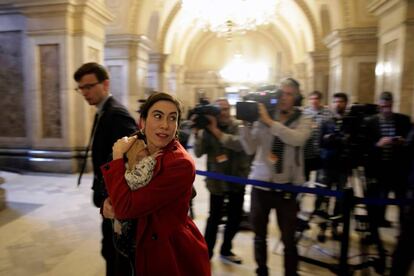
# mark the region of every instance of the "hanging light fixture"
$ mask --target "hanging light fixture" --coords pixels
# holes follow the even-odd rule
[[[185,17],[189,18],[198,26],[204,30],[214,32],[220,37],[228,37],[235,33],[243,33],[250,30],[254,30],[261,25],[268,24],[276,15],[276,13],[280,0],[182,0],[182,7]]]

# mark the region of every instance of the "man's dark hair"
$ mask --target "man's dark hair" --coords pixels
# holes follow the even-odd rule
[[[338,92],[334,94],[333,97],[334,98],[341,98],[346,102],[348,102],[348,95],[346,93],[342,92]]]
[[[105,80],[109,79],[109,76],[107,71],[104,66],[94,62],[89,62],[91,63],[86,63],[84,64],[79,68],[77,70],[74,74],[74,78],[76,82],[79,82],[84,75],[90,74],[94,74],[99,82],[103,82]]]
[[[156,102],[161,101],[168,101],[173,103],[176,107],[178,112],[178,116],[177,120],[178,124],[178,128],[180,125],[181,117],[182,113],[181,104],[176,98],[169,94],[162,92],[157,92],[148,97],[148,99],[141,105],[140,110],[140,117],[146,120],[147,119],[149,110]]]
[[[314,96],[316,96],[320,101],[323,97],[323,95],[320,91],[316,90],[314,92],[313,90],[310,94],[309,92],[309,97]]]
[[[388,91],[385,91],[381,93],[379,99],[385,101],[393,101],[393,95],[392,93]]]

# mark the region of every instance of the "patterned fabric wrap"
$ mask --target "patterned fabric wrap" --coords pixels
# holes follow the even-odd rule
[[[114,219],[113,223],[114,235],[114,244],[116,249],[123,255],[127,257],[133,258],[135,253],[136,246],[135,233],[136,233],[137,221],[136,219],[126,220],[120,220]],[[136,190],[145,186],[149,183],[152,178],[154,168],[156,164],[156,159],[151,155],[145,157],[137,163],[133,169],[128,168],[125,172],[125,178],[127,183],[131,190]]]

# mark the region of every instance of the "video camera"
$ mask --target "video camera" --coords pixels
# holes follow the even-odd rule
[[[236,118],[240,120],[251,122],[257,121],[259,117],[258,108],[258,103],[262,103],[266,108],[269,114],[272,115],[275,111],[282,91],[276,88],[276,86],[271,86],[272,89],[248,93],[243,99],[244,101],[236,103]]]
[[[217,105],[204,103],[200,103],[191,110],[191,116],[194,115],[198,115],[193,119],[193,123],[194,122],[192,126],[193,128],[204,129],[209,124],[209,120],[208,119],[205,115],[210,115],[216,117],[220,114],[220,109]]]

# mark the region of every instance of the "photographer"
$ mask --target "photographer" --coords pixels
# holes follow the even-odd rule
[[[406,139],[411,128],[410,118],[402,114],[392,112],[393,96],[390,92],[382,92],[379,98],[379,114],[369,117],[365,122],[365,143],[367,151],[367,161],[365,165],[365,169],[367,181],[367,189],[366,193],[368,197],[387,198],[390,191],[394,191],[395,197],[399,199],[405,198],[407,189],[407,182],[410,166],[410,152],[406,142]],[[376,244],[379,253],[383,264],[385,263],[385,252],[378,228],[381,227],[390,227],[391,223],[385,219],[385,206],[367,205],[370,230],[370,242]],[[401,225],[403,213],[400,206],[400,225]]]
[[[342,190],[346,185],[347,181],[352,169],[351,145],[352,133],[351,129],[354,124],[349,119],[353,119],[347,116],[348,95],[344,93],[340,92],[333,95],[332,109],[334,114],[333,118],[322,123],[320,141],[321,151],[322,167],[320,181],[327,186],[328,189],[336,188],[336,190]],[[316,214],[322,217],[328,218],[329,198],[319,196],[315,204]],[[318,235],[318,240],[322,242],[325,241],[325,232],[327,227],[326,223],[320,223],[320,231]],[[332,237],[339,240],[338,221],[332,222]],[[340,216],[340,205],[336,200],[333,216]]]
[[[207,171],[242,177],[247,177],[250,164],[250,157],[245,154],[239,140],[238,131],[238,123],[230,115],[230,105],[226,99],[217,99],[216,104],[220,110],[218,115],[214,116],[213,108],[206,105],[202,108],[207,114],[202,114],[198,111],[192,115],[192,119],[195,123],[195,138],[194,151],[197,158],[207,153]],[[206,180],[208,190],[210,193],[210,208],[205,233],[205,237],[208,247],[210,259],[212,258],[218,230],[218,226],[222,219],[225,200],[227,200],[226,211],[225,215],[227,216],[223,241],[220,251],[220,256],[222,260],[237,264],[241,264],[242,260],[232,252],[232,241],[238,230],[241,219],[245,186],[237,184],[208,178]],[[204,129],[199,129],[204,125],[199,122],[208,121]]]
[[[322,105],[321,101],[323,96],[320,91],[313,91],[308,95],[309,105],[303,109],[303,114],[310,117],[312,120],[312,133],[306,144],[304,148],[305,164],[305,177],[306,181],[310,181],[310,175],[312,171],[317,171],[321,168],[320,149],[320,136],[321,126],[323,122],[333,117],[333,113],[326,107]]]
[[[410,118],[406,115],[392,112],[393,98],[391,92],[382,92],[379,99],[379,114],[373,116],[367,119],[365,123],[366,136],[367,162],[365,166],[366,175],[369,180],[367,193],[371,196],[387,198],[389,191],[394,191],[396,198],[402,198],[405,196],[406,186],[406,180],[409,168],[409,157],[407,153],[406,138],[411,128]],[[389,227],[390,223],[385,218],[385,206],[375,206],[376,221],[378,226]]]
[[[299,84],[296,80],[289,78],[281,82],[281,92],[275,112],[270,115],[264,104],[259,103],[259,120],[248,126],[241,127],[240,134],[244,149],[249,154],[255,154],[249,178],[258,180],[297,185],[301,185],[305,182],[304,177],[304,168],[303,147],[311,132],[311,120],[303,115],[299,109],[294,106],[296,100],[299,96]],[[284,245],[284,261],[285,275],[297,275],[298,257],[295,236],[295,230],[297,226],[297,219],[298,205],[295,194],[273,189],[253,186],[251,196],[251,223],[255,232],[254,243],[254,249],[255,259],[258,266],[256,270],[257,275],[268,275],[267,258],[267,226],[271,209],[276,209],[278,223],[281,233],[281,239]]]

